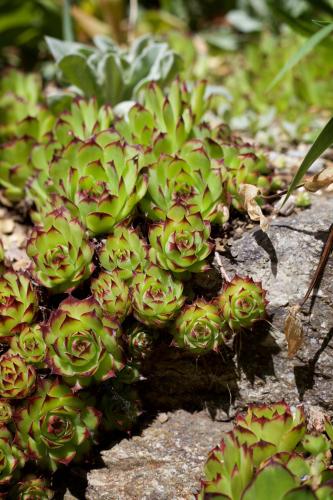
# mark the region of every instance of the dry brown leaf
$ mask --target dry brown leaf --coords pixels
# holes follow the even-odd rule
[[[304,336],[302,324],[299,315],[300,307],[297,303],[297,305],[289,307],[289,312],[285,322],[285,327],[284,331],[288,346],[288,357],[290,358],[294,357],[302,345]]]
[[[320,189],[327,187],[333,183],[333,165],[330,165],[317,174],[304,181],[304,186],[307,191],[314,192]]]
[[[239,190],[239,194],[243,197],[243,204],[244,208],[247,212],[251,220],[255,221],[259,221],[261,229],[266,232],[269,226],[268,220],[263,214],[261,209],[256,200],[257,197],[260,196],[261,192],[259,188],[251,184],[240,184]]]

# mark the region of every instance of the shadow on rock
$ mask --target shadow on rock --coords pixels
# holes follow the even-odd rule
[[[267,233],[266,233],[261,230],[259,230],[254,232],[254,238],[259,246],[264,249],[267,253],[270,259],[271,265],[271,271],[274,277],[276,277],[277,273],[278,258],[277,257],[276,251],[272,242]]]
[[[251,332],[243,332],[235,338],[235,349],[238,354],[238,368],[243,371],[246,377],[253,385],[257,376],[264,381],[267,376],[275,376],[274,368],[273,357],[281,351],[275,340],[269,332],[270,328],[269,324],[265,322],[261,322],[255,327],[255,331]]]
[[[300,401],[303,401],[305,392],[308,390],[313,388],[314,382],[315,371],[317,363],[321,355],[324,351],[330,342],[333,337],[333,328],[331,328],[323,340],[320,347],[312,358],[304,365],[295,366],[294,371],[295,381],[299,394]]]

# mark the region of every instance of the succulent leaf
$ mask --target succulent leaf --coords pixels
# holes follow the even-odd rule
[[[294,476],[288,469],[281,464],[276,463],[272,460],[267,466],[258,472],[253,481],[245,491],[242,497],[245,500],[264,500],[268,498],[272,491],[274,491],[274,496],[278,499],[284,499],[286,494],[298,486]]]
[[[108,105],[98,106],[96,99],[92,99],[86,100],[79,97],[72,101],[70,108],[62,113],[56,123],[54,129],[55,137],[62,146],[67,146],[71,140],[75,137],[81,140],[87,139],[93,135],[110,128],[113,120],[113,113],[111,107]]]
[[[18,202],[24,198],[24,192],[26,181],[32,173],[33,169],[29,161],[30,153],[35,142],[33,138],[29,137],[23,137],[14,139],[2,145],[1,151],[0,168],[0,186],[3,190],[4,196],[11,202]]]

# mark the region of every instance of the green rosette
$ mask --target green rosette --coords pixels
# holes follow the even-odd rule
[[[147,176],[143,169],[149,164],[150,158],[140,146],[130,146],[123,141],[117,133],[110,130],[106,130],[84,141],[75,139],[67,145],[61,156],[55,158],[50,167],[50,175],[55,192],[66,198],[76,206],[81,221],[93,236],[111,232],[116,224],[128,218],[132,213],[138,203],[146,193],[148,182]]]
[[[41,368],[45,365],[44,361],[46,357],[47,350],[40,325],[25,325],[19,333],[10,339],[10,351],[13,353],[18,354],[29,364],[36,365],[36,367]]]
[[[38,300],[36,291],[31,282],[27,274],[7,270],[0,278],[0,338],[3,340],[16,334],[24,323],[30,324],[35,318],[38,306]]]
[[[19,474],[19,470],[24,466],[25,462],[25,457],[21,450],[18,448],[16,443],[14,443],[13,437],[11,433],[5,425],[1,424],[0,427],[0,486],[6,485],[17,478]]]
[[[181,282],[173,278],[171,273],[165,271],[154,265],[150,265],[145,272],[136,273],[131,283],[130,290],[133,312],[136,319],[149,326],[153,326],[160,328],[164,326],[173,319],[182,306],[185,300],[183,293],[183,286]]]
[[[54,497],[54,492],[50,488],[49,482],[45,478],[37,476],[33,474],[29,474],[21,479],[9,492],[9,500],[52,500]]]
[[[221,317],[215,304],[207,302],[202,298],[192,304],[188,305],[183,308],[177,317],[173,327],[174,342],[178,347],[183,348],[199,355],[204,354],[210,351],[217,351],[219,346],[223,343],[228,332],[225,322]]]
[[[97,278],[92,280],[91,289],[92,294],[104,310],[113,317],[114,317],[121,323],[129,314],[131,310],[131,304],[129,296],[129,289],[127,284],[120,278],[119,273],[115,271],[111,273],[105,271],[101,271]]]
[[[0,357],[0,394],[2,398],[9,399],[24,399],[34,391],[36,379],[36,370],[30,365],[26,364],[25,360],[20,355],[7,352]]]
[[[103,381],[116,376],[117,372],[122,369],[124,365],[122,351],[118,341],[120,334],[119,322],[104,313],[96,300],[92,297],[81,300],[70,297],[59,305],[58,309],[52,313],[48,323],[43,326],[45,343],[48,349],[46,362],[54,374],[61,375],[64,381],[76,390],[94,383]]]
[[[210,268],[205,261],[206,257],[210,254],[213,248],[213,244],[208,242],[210,234],[210,222],[204,221],[199,213],[191,214],[182,204],[175,204],[168,213],[166,220],[152,225],[149,231],[149,241],[156,254],[157,263],[164,269],[170,270],[175,273],[181,273],[185,271],[192,272],[202,272]]]
[[[126,331],[126,337],[128,345],[129,351],[132,357],[139,360],[144,358],[152,353],[155,344],[158,336],[158,332],[149,328],[138,322]]]
[[[13,413],[12,408],[8,400],[2,399],[0,399],[0,426],[1,426],[8,423],[12,420]]]
[[[266,291],[262,288],[261,283],[256,283],[250,277],[243,278],[236,276],[231,282],[226,284],[222,292],[217,299],[217,303],[221,313],[231,329],[234,331],[251,328],[256,321],[263,319],[266,315],[266,307],[267,303],[266,296]]]
[[[27,253],[33,262],[33,275],[36,281],[50,290],[51,293],[69,292],[78,286],[90,276],[94,268],[92,261],[93,255],[93,248],[86,236],[84,229],[77,219],[71,215],[69,211],[64,207],[56,209],[45,216],[43,220],[43,226],[37,226],[33,231],[27,246]]]
[[[61,383],[59,379],[45,379],[39,382],[38,390],[34,396],[26,399],[16,412],[15,416],[16,432],[15,441],[20,448],[29,451],[29,458],[39,465],[50,468],[54,472],[60,464],[67,465],[74,460],[78,460],[90,449],[95,431],[99,422],[99,412],[85,400],[74,394],[69,387]]]
[[[116,271],[119,273],[119,277],[124,280],[130,280],[133,276],[134,272],[145,268],[148,262],[148,255],[147,244],[144,240],[140,238],[138,233],[135,229],[126,227],[128,226],[121,224],[115,227],[113,232],[106,240],[103,245],[99,254],[100,262],[103,268],[111,272]]]

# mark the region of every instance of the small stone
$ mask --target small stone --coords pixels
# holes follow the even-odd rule
[[[13,232],[15,225],[14,221],[12,219],[6,218],[7,219],[0,220],[0,233],[7,234],[7,235],[13,233]]]
[[[160,413],[157,418],[160,423],[163,424],[168,421],[169,417],[167,413]]]
[[[285,198],[285,196],[274,205],[275,209],[275,211],[279,213],[279,215],[288,216],[292,214],[295,209],[295,198],[294,196],[290,196],[284,205],[283,205]]]

